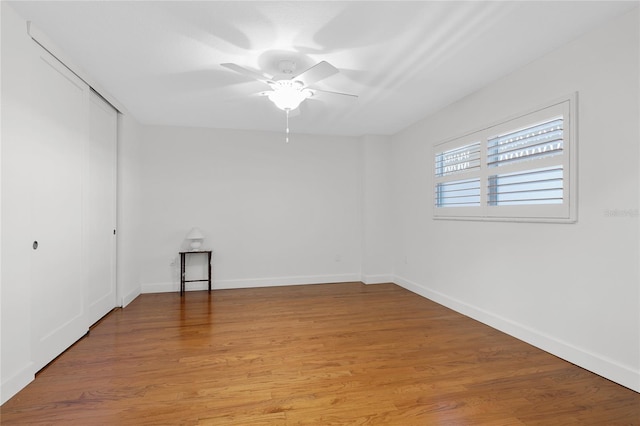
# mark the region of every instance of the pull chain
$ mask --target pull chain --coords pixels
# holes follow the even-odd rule
[[[285,142],[288,143],[289,143],[289,114],[290,110],[288,107],[286,110],[285,108],[286,116],[286,133]]]

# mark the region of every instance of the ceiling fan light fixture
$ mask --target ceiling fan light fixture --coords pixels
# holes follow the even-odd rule
[[[302,85],[294,81],[278,81],[277,83],[272,85],[273,91],[267,92],[268,97],[279,109],[286,110],[294,110],[306,99],[312,96],[314,94],[311,90],[302,88]]]
[[[349,94],[309,88],[310,85],[333,75],[340,71],[326,61],[322,61],[300,73],[295,73],[296,67],[295,61],[289,60],[283,60],[278,63],[281,74],[271,77],[264,73],[232,63],[223,63],[222,66],[268,85],[272,90],[258,93],[262,96],[266,96],[278,108],[285,111],[286,121],[286,134],[285,141],[289,143],[289,122],[290,112],[298,108],[303,101],[313,96],[318,92],[329,94],[357,97]]]
[[[309,98],[312,94],[309,90],[302,90],[302,91],[290,88],[283,88],[268,92],[267,96],[279,109],[286,110],[295,110],[305,99]]]

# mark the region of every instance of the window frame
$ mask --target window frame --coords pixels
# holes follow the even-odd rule
[[[577,219],[577,93],[573,93],[524,112],[498,121],[483,128],[434,145],[432,151],[431,162],[433,183],[432,188],[433,219],[460,220],[575,223]],[[563,117],[563,154],[553,156],[533,159],[490,168],[487,163],[488,153],[488,141],[497,135],[513,132],[559,116]],[[489,205],[488,194],[488,187],[491,176],[537,169],[560,165],[563,170],[563,202],[558,204],[498,205]],[[438,183],[480,178],[480,206],[437,207]],[[442,176],[436,176],[436,163],[438,154],[480,141],[480,168]]]

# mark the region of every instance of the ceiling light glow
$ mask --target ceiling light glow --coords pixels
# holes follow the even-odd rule
[[[279,108],[283,110],[294,110],[306,99],[312,96],[313,92],[309,89],[305,89],[301,82],[293,80],[280,80],[271,85],[273,91],[267,92],[268,98]]]

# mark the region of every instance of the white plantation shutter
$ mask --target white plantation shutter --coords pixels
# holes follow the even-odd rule
[[[480,156],[481,150],[480,142],[476,142],[471,144],[450,150],[442,152],[436,155],[435,164],[436,176],[443,176],[460,173],[465,171],[469,171],[480,168],[481,162]]]
[[[435,157],[435,172],[436,178],[440,178],[444,181],[436,183],[436,205],[450,207],[473,206],[480,206],[481,183],[479,178],[471,179],[463,179],[451,180],[450,175],[467,175],[471,172],[479,172],[481,165],[481,145],[479,141],[473,143],[438,153]]]
[[[479,178],[477,179],[473,179],[453,181],[440,183],[436,185],[436,205],[443,207],[481,206],[481,183]]]
[[[487,141],[487,167],[496,168],[512,165],[522,169],[511,173],[490,175],[488,179],[488,205],[493,206],[507,205],[556,204],[563,204],[563,189],[564,173],[561,161],[564,146],[563,117],[561,116],[492,138]],[[555,157],[559,164],[551,167],[536,169],[530,169],[536,164],[536,160]]]
[[[441,218],[505,220],[558,221],[570,222],[575,221],[576,166],[575,109],[576,97],[573,95],[544,107],[460,138],[437,145],[434,152],[434,218]]]
[[[563,138],[563,117],[558,117],[551,120],[489,139],[487,143],[488,151],[487,166],[492,167],[498,167],[519,162],[558,155],[561,155],[564,143]]]
[[[495,206],[507,205],[544,204],[562,204],[563,200],[563,169],[561,165],[556,167],[530,170],[506,174],[494,175],[489,176],[488,185],[488,205]]]

